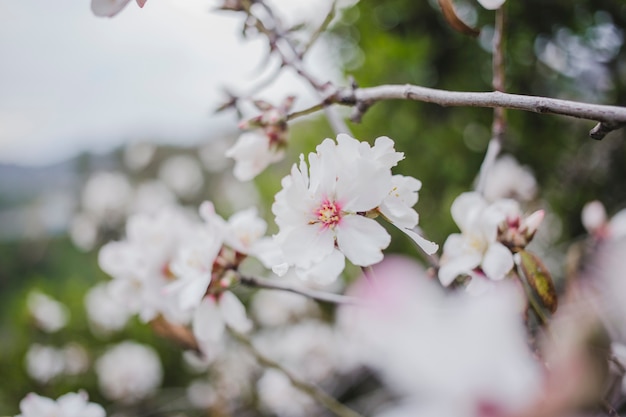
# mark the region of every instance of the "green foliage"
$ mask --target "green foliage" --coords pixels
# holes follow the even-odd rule
[[[473,39],[455,32],[447,26],[434,2],[416,2],[408,0],[391,0],[384,2],[361,1],[345,18],[346,24],[337,28],[334,33],[347,44],[360,48],[361,54],[343,54],[346,70],[363,87],[385,84],[411,83],[434,88],[463,91],[491,91],[490,53],[480,45],[489,45],[489,41]],[[455,228],[449,214],[450,202],[461,192],[471,189],[490,137],[492,113],[489,109],[467,108],[443,108],[432,104],[395,101],[378,103],[365,114],[362,124],[353,127],[357,138],[370,140],[385,134],[397,142],[396,148],[408,155],[398,168],[399,172],[415,176],[424,182],[417,208],[421,215],[421,224],[431,238],[440,243]],[[586,136],[593,123],[560,117],[508,110],[508,131],[504,146],[504,153],[511,153],[523,164],[531,166],[541,187],[542,198],[564,221],[563,241],[582,233],[579,217],[582,204],[593,199],[605,200],[611,213],[625,204],[626,192],[623,181],[626,176],[624,130],[613,132],[602,142],[594,142]],[[622,69],[626,58],[624,48],[607,62],[600,65],[614,87],[604,92],[590,90],[585,83],[552,70],[536,56],[539,39],[554,39],[565,28],[583,42],[591,36],[594,25],[613,21],[616,28],[625,27],[625,6],[620,1],[544,2],[536,0],[525,2],[507,2],[506,59],[507,90],[511,92],[623,104],[626,91]],[[475,26],[482,28],[485,40],[493,25],[494,13],[482,9],[477,3],[469,2],[478,14]],[[361,66],[355,66],[354,55],[362,58]]]

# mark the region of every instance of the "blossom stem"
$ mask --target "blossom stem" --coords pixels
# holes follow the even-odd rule
[[[476,190],[482,194],[484,190],[487,178],[490,171],[494,164],[503,144],[506,127],[505,109],[502,107],[495,107],[493,112],[492,133],[484,160],[481,166],[479,174],[479,178]],[[495,28],[493,38],[492,77],[492,86],[495,91],[505,92],[504,38],[505,22],[505,6],[496,9]]]
[[[151,328],[160,336],[174,341],[187,350],[192,350],[198,353],[201,353],[198,343],[190,329],[184,326],[174,324],[168,321],[163,316],[159,316],[149,322]]]
[[[330,8],[324,20],[321,24],[310,37],[310,38],[306,45],[302,49],[299,53],[299,57],[302,58],[314,44],[318,39],[322,33],[326,30],[331,22],[335,16],[336,7],[338,0],[333,0]]]
[[[293,112],[287,115],[287,120],[292,120],[296,118],[304,116],[324,109],[324,105],[320,104],[317,104],[308,108],[298,111]]]
[[[246,336],[229,328],[230,334],[243,345],[246,346],[251,353],[262,365],[279,371],[285,375],[294,387],[313,398],[329,410],[339,417],[362,417],[361,415],[338,401],[333,397],[325,392],[315,385],[309,383],[299,378],[280,364],[261,353]]]
[[[240,275],[240,282],[241,284],[249,287],[258,288],[280,290],[294,293],[322,302],[337,304],[352,305],[366,305],[363,301],[353,297],[337,294],[303,288],[297,288],[288,284],[280,283],[257,277],[252,277]]]

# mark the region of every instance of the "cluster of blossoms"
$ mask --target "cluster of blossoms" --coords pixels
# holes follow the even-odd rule
[[[248,256],[256,256],[269,267],[267,263],[273,248],[270,237],[263,237],[267,223],[258,217],[255,208],[239,212],[226,221],[216,214],[212,204],[206,201],[199,209],[203,222],[181,209],[168,208],[153,215],[141,214],[128,218],[126,239],[118,242],[110,242],[101,249],[99,259],[101,268],[114,278],[103,287],[89,294],[93,302],[87,303],[94,326],[111,330],[121,327],[125,321],[124,314],[115,314],[114,321],[106,313],[109,300],[131,315],[138,314],[145,323],[161,317],[171,323],[183,325],[192,324],[197,341],[208,350],[221,338],[225,324],[243,332],[251,328],[243,305],[227,288],[235,282],[237,267]],[[104,312],[97,310],[96,305],[102,305]]]
[[[99,404],[88,402],[88,397],[86,393],[81,391],[77,393],[69,393],[59,397],[56,401],[33,393],[28,394],[20,403],[20,414],[15,417],[105,417],[105,411]]]
[[[277,193],[272,209],[280,230],[275,237],[285,260],[272,268],[280,275],[293,265],[298,275],[306,279],[332,281],[343,271],[346,257],[357,266],[370,266],[383,260],[382,250],[390,244],[390,235],[374,218],[380,215],[396,226],[414,240],[426,253],[431,254],[437,250],[437,245],[426,240],[413,230],[418,224],[418,214],[412,207],[417,201],[421,183],[415,178],[399,175],[392,175],[391,168],[404,158],[404,154],[395,151],[393,141],[385,136],[377,138],[373,147],[341,133],[335,141],[327,139],[317,146],[316,152],[308,154],[308,166],[302,154],[299,164],[294,164],[289,175],[282,179],[282,190]]]
[[[468,290],[480,290],[490,281],[501,281],[514,267],[514,252],[524,248],[531,241],[544,217],[544,210],[539,210],[526,217],[522,215],[519,204],[515,200],[502,199],[490,204],[477,192],[466,192],[456,198],[451,207],[452,216],[462,232],[449,236],[444,244],[439,271],[439,279],[444,286],[450,285],[458,276],[467,275],[472,278]]]

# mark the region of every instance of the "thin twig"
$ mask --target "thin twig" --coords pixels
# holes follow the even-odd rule
[[[480,168],[478,184],[476,188],[478,192],[483,193],[489,173],[494,164],[501,150],[504,140],[506,129],[506,124],[505,109],[501,107],[495,107],[493,112],[492,133],[484,160]],[[504,55],[505,55],[504,44],[505,16],[504,7],[500,7],[496,12],[496,21],[493,39],[492,76],[492,86],[495,91],[505,92],[505,72]]]
[[[626,107],[592,104],[552,98],[506,93],[497,91],[491,92],[461,92],[436,89],[407,84],[405,85],[384,85],[366,88],[345,88],[339,89],[325,99],[325,103],[330,104],[334,103],[343,105],[356,106],[365,104],[369,107],[378,101],[389,100],[411,100],[437,104],[444,106],[482,107],[489,108],[502,107],[507,109],[528,111],[537,113],[561,115],[600,122],[604,125],[604,130],[598,129],[596,139],[603,137],[606,133],[626,125]]]
[[[240,283],[248,287],[281,290],[297,294],[322,302],[337,304],[352,305],[361,305],[365,307],[366,303],[360,299],[348,296],[303,288],[298,288],[290,285],[269,280],[257,277],[240,276]]]
[[[259,32],[267,37],[271,50],[276,52],[280,57],[284,66],[288,66],[294,69],[298,75],[308,82],[315,91],[320,99],[326,96],[329,84],[318,81],[305,67],[301,55],[292,41],[288,36],[277,16],[272,12],[271,7],[262,1],[258,1],[265,8],[268,13],[268,18],[272,20],[272,29],[268,28],[259,17],[255,16],[251,8],[251,3],[248,1],[243,1],[243,7],[248,16],[253,19],[254,25]],[[336,109],[331,107],[323,100],[321,103],[327,119],[331,127],[336,134],[350,132],[348,127]],[[282,45],[286,46],[289,51],[285,51]]]
[[[310,396],[337,416],[342,417],[362,417],[361,415],[338,401],[333,397],[323,391],[318,387],[303,380],[297,377],[292,373],[277,362],[262,354],[252,343],[247,337],[229,328],[229,330],[233,337],[246,347],[259,362],[266,367],[276,369],[285,375],[290,381],[293,386],[306,394]]]
[[[313,113],[320,110],[324,109],[324,105],[322,104],[318,104],[308,108],[298,111],[293,112],[287,115],[286,117],[288,121],[300,117]]]
[[[329,25],[332,21],[335,16],[336,8],[338,0],[333,0],[330,9],[321,25],[312,33],[308,41],[299,53],[299,57],[302,59],[304,56],[315,43],[319,38],[323,32],[327,29]]]

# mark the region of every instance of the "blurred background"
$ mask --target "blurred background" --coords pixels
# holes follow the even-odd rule
[[[213,113],[228,97],[224,89],[242,95],[280,65],[266,58],[268,45],[260,38],[243,39],[241,15],[214,11],[216,1],[149,1],[142,10],[133,3],[112,20],[93,17],[87,1],[0,1],[0,345],[0,415],[16,415],[18,401],[31,391],[52,397],[84,387],[95,401],[111,403],[91,365],[112,345],[130,339],[155,348],[164,372],[158,397],[131,401],[134,412],[151,410],[149,415],[176,415],[177,407],[188,415],[203,415],[204,411],[188,411],[195,407],[186,387],[197,378],[197,369],[182,357],[178,347],[153,335],[149,328],[132,320],[121,330],[106,335],[93,330],[84,307],[86,290],[107,279],[97,264],[97,249],[109,240],[122,238],[126,216],[171,204],[179,204],[194,210],[204,199],[212,199],[223,216],[255,204],[271,224],[270,204],[283,176],[301,152],[310,152],[323,138],[334,136],[321,114],[291,125],[288,156],[250,183],[239,183],[232,175],[232,162],[222,155],[238,137],[238,116],[233,112]],[[455,1],[460,16],[472,26],[482,28],[478,40],[456,33],[445,23],[435,0],[416,2],[411,0],[363,1],[344,8],[307,58],[307,64],[319,78],[344,84],[350,75],[362,86],[409,83],[436,88],[464,91],[491,91],[491,42],[494,14],[470,0]],[[509,111],[504,153],[512,155],[502,177],[525,191],[517,196],[529,211],[543,207],[548,213],[546,230],[535,245],[557,280],[565,276],[564,262],[569,245],[582,237],[581,208],[588,200],[601,200],[611,215],[626,205],[626,153],[623,130],[615,131],[598,143],[587,136],[594,123],[555,116]],[[506,89],[511,92],[626,106],[625,3],[615,0],[569,2],[529,0],[507,2]],[[370,141],[381,135],[392,137],[406,157],[395,172],[418,177],[423,183],[417,208],[425,234],[440,245],[456,228],[448,211],[455,196],[472,188],[490,137],[492,110],[472,108],[442,108],[432,104],[397,101],[378,103],[369,110],[359,125],[350,124],[356,138]],[[272,1],[289,25],[301,24],[304,37],[323,20],[331,2]],[[287,94],[297,95],[295,110],[315,103],[314,93],[287,70],[257,96],[278,105]],[[389,252],[417,255],[404,237],[395,234]],[[235,390],[235,402],[254,403],[259,394],[246,396]],[[267,406],[266,415],[288,415]],[[256,115],[251,106],[243,117]]]

